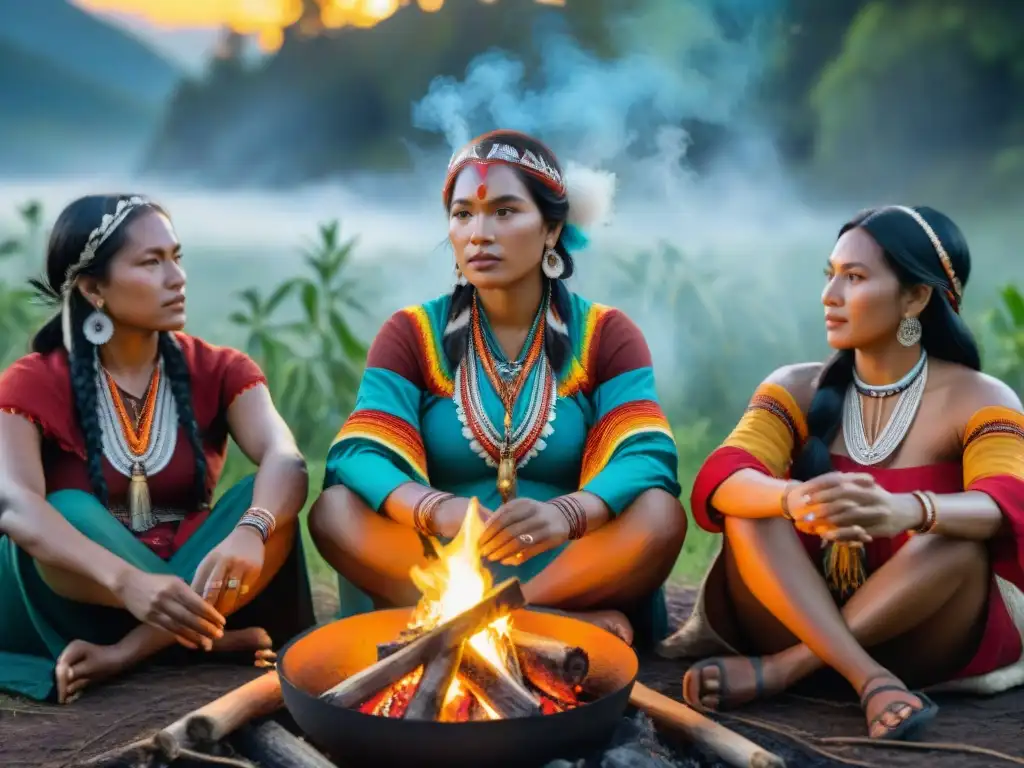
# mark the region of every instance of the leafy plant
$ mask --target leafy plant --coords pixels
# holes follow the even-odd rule
[[[1019,393],[1024,393],[1024,295],[1015,285],[1006,285],[1000,293],[1001,303],[987,312],[985,316],[985,323],[995,341],[990,349],[986,366],[990,373],[1005,382]]]
[[[228,316],[231,322],[246,331],[245,350],[262,366],[283,417],[291,426],[300,447],[310,458],[323,456],[336,429],[353,406],[367,350],[352,330],[348,313],[366,314],[366,310],[359,298],[359,287],[348,271],[356,239],[342,241],[339,221],[334,221],[320,226],[318,239],[302,250],[302,260],[307,273],[282,282],[266,296],[256,288],[248,288],[237,294],[244,307]],[[297,307],[299,318],[291,320],[281,318],[282,312]]]
[[[0,367],[5,367],[26,352],[28,339],[33,331],[41,324],[43,313],[40,306],[35,301],[34,293],[26,287],[20,287],[12,279],[0,279]],[[21,235],[0,240],[0,261],[7,263],[19,256],[25,265],[34,261],[42,230],[42,205],[37,201],[30,201],[17,208],[24,230]],[[23,270],[14,268],[13,274],[21,274]],[[37,266],[32,262],[30,268]]]

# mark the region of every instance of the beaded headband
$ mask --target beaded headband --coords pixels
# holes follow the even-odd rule
[[[60,291],[62,303],[62,330],[64,346],[70,354],[72,350],[72,341],[70,309],[70,299],[79,274],[92,263],[98,250],[124,222],[130,213],[139,208],[150,204],[149,200],[140,196],[133,196],[119,200],[113,214],[104,214],[99,225],[92,230],[77,261],[67,268]]]
[[[539,179],[560,195],[564,195],[566,190],[563,175],[559,170],[536,153],[526,150],[521,151],[511,145],[503,143],[494,143],[484,155],[483,146],[495,133],[489,133],[478,137],[453,154],[450,160],[442,193],[446,200],[452,185],[459,172],[469,163],[484,164],[504,164],[515,165]]]
[[[952,262],[941,241],[933,229],[919,212],[909,206],[888,206],[881,210],[896,210],[910,216],[923,230],[933,246],[941,263],[951,287],[944,290],[954,310],[958,313],[962,299],[962,285],[955,272]]]

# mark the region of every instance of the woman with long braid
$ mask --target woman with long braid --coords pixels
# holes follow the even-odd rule
[[[311,512],[310,528],[318,549],[343,577],[379,605],[414,605],[420,594],[409,573],[428,564],[421,538],[451,539],[463,524],[469,498],[478,497],[485,522],[477,542],[494,578],[519,577],[530,604],[577,612],[630,640],[651,642],[668,633],[662,585],[679,555],[687,527],[680,503],[674,438],[657,401],[649,351],[641,332],[623,313],[572,294],[563,284],[575,268],[571,253],[585,242],[580,229],[611,202],[609,177],[582,169],[566,177],[551,151],[533,138],[505,130],[478,137],[452,158],[443,191],[458,278],[453,293],[393,314],[374,340],[354,412],[344,424],[328,456],[326,489]]]
[[[707,530],[724,532],[722,552],[707,575],[691,620],[660,649],[667,656],[704,658],[684,677],[684,696],[693,706],[722,709],[782,691],[826,665],[841,674],[859,694],[872,739],[911,738],[938,713],[928,696],[907,686],[992,694],[1024,683],[1024,420],[1019,397],[1003,383],[981,373],[978,349],[959,312],[970,270],[969,250],[962,233],[950,219],[931,208],[894,206],[864,212],[843,227],[827,265],[823,302],[828,343],[839,352],[827,363],[790,366],[773,373],[757,391],[738,426],[702,467],[691,495],[695,519]]]
[[[274,407],[258,366],[244,354],[184,334],[186,281],[179,243],[165,210],[138,196],[89,196],[74,201],[59,216],[49,241],[45,280],[32,281],[42,295],[60,304],[60,312],[35,336],[32,353],[15,362],[0,378],[0,672],[0,689],[42,700],[69,702],[89,685],[128,668],[173,644],[204,651],[266,650],[314,623],[296,519],[307,493],[306,463]],[[259,470],[226,491],[211,510],[209,503],[223,467],[229,434]]]

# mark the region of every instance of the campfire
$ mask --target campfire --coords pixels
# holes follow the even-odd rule
[[[483,526],[476,500],[472,500],[458,535],[446,546],[437,548],[438,557],[425,568],[414,567],[410,575],[422,595],[407,626],[393,641],[377,644],[377,662],[325,692],[320,697],[334,705],[385,718],[450,722],[509,719],[560,713],[587,701],[583,686],[589,670],[589,658],[585,649],[515,628],[511,611],[526,604],[517,579],[511,579],[493,588],[491,575],[481,564],[478,542]]]

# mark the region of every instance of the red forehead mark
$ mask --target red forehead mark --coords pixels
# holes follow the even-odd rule
[[[477,189],[476,194],[478,199],[482,201],[482,200],[486,199],[487,193],[487,188],[486,184],[480,184]]]
[[[481,162],[475,162],[474,165],[481,183],[485,183],[488,175],[490,164]]]

